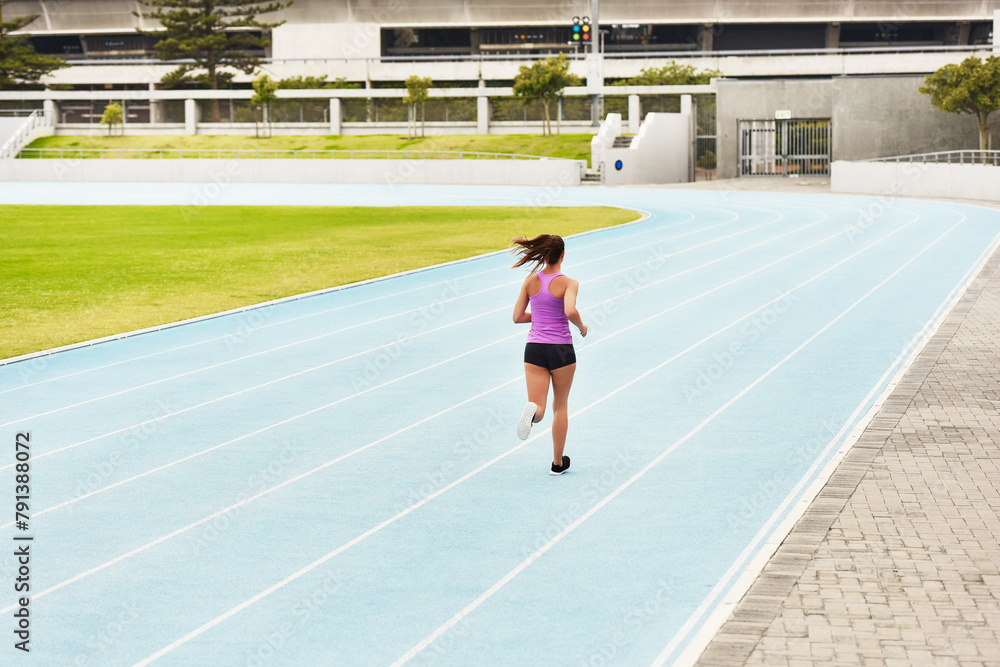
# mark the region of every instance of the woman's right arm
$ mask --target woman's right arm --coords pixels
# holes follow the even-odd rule
[[[531,314],[526,312],[529,301],[527,290],[528,279],[526,279],[522,285],[514,307],[513,322],[516,324],[531,323]]]
[[[580,330],[581,336],[586,337],[589,328],[583,323],[582,318],[576,306],[576,302],[579,284],[577,280],[571,280],[564,295],[564,308],[567,318]]]

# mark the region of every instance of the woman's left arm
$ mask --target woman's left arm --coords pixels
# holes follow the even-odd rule
[[[531,323],[531,316],[530,312],[526,312],[529,302],[529,298],[527,292],[527,278],[522,285],[520,292],[515,303],[513,315],[513,322],[516,324]]]

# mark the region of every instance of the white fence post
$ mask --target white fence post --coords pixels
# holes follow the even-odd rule
[[[993,16],[993,28],[992,32],[993,38],[993,49],[994,53],[1000,55],[1000,33],[997,32],[1000,30],[1000,10],[995,10]]]
[[[198,122],[197,115],[198,109],[196,100],[192,99],[187,99],[185,102],[185,133],[189,135],[193,135],[197,134],[197,128]]]
[[[477,134],[489,134],[490,99],[485,96],[477,96]]]
[[[330,132],[333,135],[340,135],[342,132],[342,102],[340,98],[336,97],[331,97],[329,103],[329,110]]]
[[[54,126],[58,121],[58,110],[56,102],[50,99],[43,100],[43,111],[46,117],[48,123]]]
[[[636,94],[630,94],[628,97],[628,129],[629,133],[634,134],[638,132],[641,121],[640,97]]]

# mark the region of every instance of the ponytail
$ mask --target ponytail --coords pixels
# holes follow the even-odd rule
[[[564,251],[565,246],[562,238],[557,235],[542,234],[530,239],[522,237],[515,238],[512,242],[512,246],[517,246],[513,251],[514,255],[521,255],[512,268],[517,268],[523,265],[533,263],[532,273],[536,272],[544,266],[558,263]]]

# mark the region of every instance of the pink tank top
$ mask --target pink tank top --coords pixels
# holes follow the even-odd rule
[[[564,300],[553,297],[549,291],[550,282],[555,278],[565,274],[559,273],[549,275],[539,272],[537,274],[541,282],[541,288],[538,294],[529,297],[531,308],[531,326],[528,337],[527,342],[532,343],[559,344],[572,344],[573,340],[569,328],[569,321],[565,313]]]

